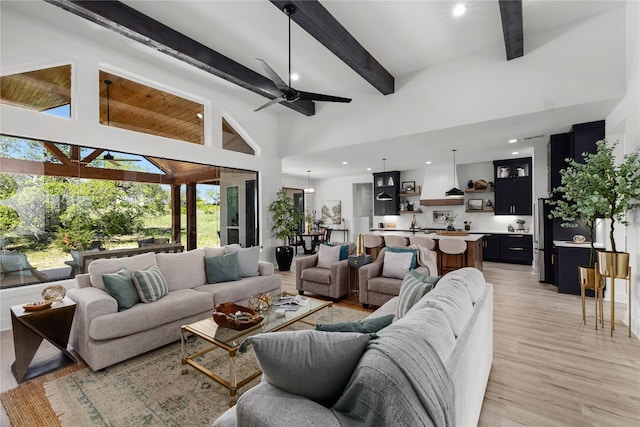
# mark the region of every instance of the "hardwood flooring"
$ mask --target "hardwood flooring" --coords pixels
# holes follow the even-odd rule
[[[580,296],[558,294],[554,286],[539,283],[531,267],[487,262],[483,266],[486,280],[494,285],[494,358],[479,425],[490,426],[640,426],[640,342],[636,337],[628,338],[626,326],[618,322],[614,337],[610,337],[608,320],[609,306],[605,301],[605,328],[595,331],[594,326],[593,300],[589,299],[587,305],[587,326],[582,323]],[[13,361],[13,347],[11,331],[0,332],[0,389],[4,391],[17,386],[9,367]],[[295,276],[292,272],[282,272],[284,290],[295,292]],[[355,295],[338,302],[343,305],[363,310]],[[8,420],[2,408],[0,425],[9,426]],[[624,318],[624,306],[618,306],[616,319]],[[44,354],[55,349],[45,345]]]

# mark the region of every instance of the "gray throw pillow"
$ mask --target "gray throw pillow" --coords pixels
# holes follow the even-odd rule
[[[364,351],[369,339],[369,335],[357,333],[334,333],[311,330],[303,330],[260,334],[246,339],[252,345],[265,381],[282,390],[305,397],[325,405],[333,404],[343,391]]]
[[[319,331],[332,332],[355,332],[368,334],[377,332],[382,329],[391,324],[394,318],[394,314],[389,314],[389,315],[367,318],[354,322],[341,322],[329,324],[316,324],[315,329]]]
[[[318,255],[317,267],[321,268],[330,269],[331,265],[339,261],[340,251],[341,250],[339,246],[320,245]]]
[[[424,295],[431,291],[439,279],[439,277],[427,276],[416,271],[412,271],[406,275],[402,282],[396,307],[395,318],[398,319],[402,318]]]
[[[234,252],[220,256],[204,256],[206,274],[207,278],[207,283],[211,284],[230,281],[235,281],[240,280],[238,260],[238,252]]]
[[[153,266],[146,270],[136,270],[133,274],[133,280],[141,301],[144,303],[149,303],[154,302],[168,294],[168,286],[158,266]]]
[[[118,311],[123,311],[133,306],[140,301],[139,295],[132,279],[130,271],[125,268],[121,268],[118,272],[111,274],[103,274],[102,276],[106,292],[114,298],[116,299],[118,306]]]
[[[238,256],[238,265],[240,277],[254,277],[259,275],[259,266],[258,264],[260,252],[260,246],[255,246],[247,248],[241,248],[240,246],[232,245],[228,245],[224,247],[226,254],[237,252]]]
[[[384,277],[402,279],[408,274],[411,268],[411,265],[414,254],[410,252],[385,252],[383,262],[383,269],[382,276]]]

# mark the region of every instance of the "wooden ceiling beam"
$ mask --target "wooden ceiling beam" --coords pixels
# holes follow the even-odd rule
[[[47,2],[145,45],[233,83],[269,99],[277,98],[282,94],[272,81],[258,73],[238,63],[210,48],[118,1],[83,1],[61,0],[44,0]],[[315,104],[310,101],[299,100],[294,102],[280,102],[285,106],[310,117],[315,114]]]
[[[507,60],[518,58],[523,56],[524,52],[523,45],[523,25],[522,0],[499,0],[499,4],[500,10],[505,44]]]
[[[340,24],[317,0],[271,0],[272,3],[282,11],[285,6],[294,5],[296,10],[290,18],[316,39],[384,95],[394,94],[394,77],[356,40],[347,29]]]

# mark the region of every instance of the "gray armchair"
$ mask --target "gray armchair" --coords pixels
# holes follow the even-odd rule
[[[334,263],[328,268],[317,267],[319,254],[312,255],[295,259],[296,281],[296,288],[301,295],[306,291],[319,295],[326,296],[335,299],[341,298],[349,293],[349,268],[347,259]],[[356,248],[355,244],[349,243],[348,255],[354,255]]]

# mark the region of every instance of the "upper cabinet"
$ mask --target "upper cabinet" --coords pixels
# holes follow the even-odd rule
[[[374,215],[378,216],[387,215],[399,215],[399,205],[400,201],[399,197],[400,189],[400,171],[388,171],[390,172],[373,173],[374,182]],[[391,200],[380,200],[380,195],[383,194],[390,196]]]
[[[530,156],[526,158],[510,159],[494,161],[495,182],[495,205],[494,210],[496,215],[532,215],[532,160]]]

